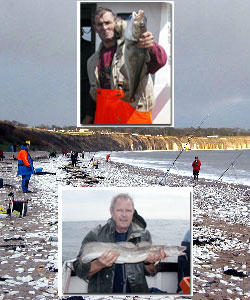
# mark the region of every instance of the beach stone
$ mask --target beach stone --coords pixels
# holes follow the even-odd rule
[[[17,267],[16,272],[20,273],[24,272],[24,268],[18,268]]]

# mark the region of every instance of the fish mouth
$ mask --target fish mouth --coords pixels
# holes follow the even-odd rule
[[[132,13],[132,19],[136,19],[134,18],[138,15],[137,14],[134,10]]]
[[[144,11],[140,9],[139,11],[138,9],[138,12],[133,11],[132,13],[132,17],[134,18],[138,16],[144,16]]]

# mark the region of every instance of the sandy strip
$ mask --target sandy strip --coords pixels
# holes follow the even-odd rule
[[[65,165],[70,164],[70,159],[62,156],[52,159],[43,158],[48,154],[35,152],[31,156],[36,157],[35,168],[42,167],[45,172],[56,172],[56,175],[32,176],[30,183],[30,189],[37,192],[33,194],[21,194],[21,178],[16,176],[17,164],[13,159],[11,153],[0,165],[0,177],[4,179],[4,188],[0,189],[0,205],[6,207],[10,198],[8,194],[13,191],[16,199],[29,200],[28,215],[23,218],[16,217],[1,219],[0,226],[1,237],[0,242],[0,267],[1,271],[0,290],[0,299],[57,299],[57,285],[56,281],[57,271],[57,185],[70,186],[152,186],[158,185],[163,173],[158,171],[111,162],[107,163],[102,159],[98,169],[93,169],[89,160],[92,155],[85,155],[85,159],[79,159],[78,163],[79,169],[64,168]],[[194,183],[191,177],[174,176],[170,174],[167,181],[167,186],[194,186],[194,217],[193,238],[194,242],[193,253],[194,274],[193,283],[194,295],[191,299],[249,299],[250,295],[249,265],[250,259],[250,235],[249,231],[250,221],[249,215],[250,207],[250,187],[207,181],[201,178],[198,183]],[[173,299],[173,297],[162,296],[162,299]],[[159,295],[149,298],[159,300]]]

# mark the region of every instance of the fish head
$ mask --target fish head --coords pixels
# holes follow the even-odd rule
[[[169,257],[175,256],[179,256],[186,255],[185,250],[186,250],[186,246],[164,246],[163,244],[162,248],[167,256],[171,256]]]
[[[125,38],[128,40],[135,41],[137,42],[143,33],[146,32],[146,23],[147,23],[145,15],[143,10],[139,10],[137,14],[137,12],[133,12],[131,16],[131,19],[127,22],[127,26],[125,32]]]
[[[167,251],[168,252],[164,252],[168,255],[166,256],[179,256],[186,255],[185,250],[186,250],[186,246],[170,246]]]
[[[133,36],[135,40],[139,40],[139,37],[140,39],[142,33],[146,32],[146,27],[147,21],[143,10],[139,10],[138,13],[134,12],[132,13],[133,27]]]

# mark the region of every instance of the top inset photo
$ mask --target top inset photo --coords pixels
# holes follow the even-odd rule
[[[82,127],[110,125],[115,126],[151,126],[155,125],[174,126],[174,122],[173,51],[173,14],[174,10],[173,2],[77,2],[77,25],[78,29],[77,36],[78,47],[77,64],[77,103],[77,126]]]

